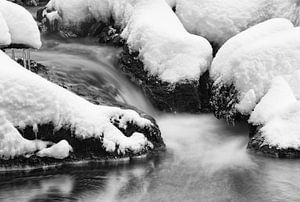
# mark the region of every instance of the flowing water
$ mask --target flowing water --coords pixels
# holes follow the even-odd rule
[[[97,45],[90,40],[81,40],[64,42],[53,39],[46,39],[42,50],[32,53],[32,58],[48,66],[53,66],[67,76],[77,75],[89,83],[108,83],[119,89],[121,95],[120,99],[155,116],[161,129],[163,137],[167,146],[167,152],[149,160],[141,160],[127,164],[102,164],[92,163],[75,165],[58,169],[38,170],[37,171],[0,173],[1,178],[0,187],[0,201],[129,201],[265,201],[300,201],[300,160],[279,160],[261,157],[248,153],[246,147],[248,136],[248,129],[246,124],[238,124],[234,127],[230,127],[222,121],[217,120],[210,114],[197,115],[185,114],[162,114],[158,115],[141,92],[117,71],[114,67],[114,58],[118,50]]]

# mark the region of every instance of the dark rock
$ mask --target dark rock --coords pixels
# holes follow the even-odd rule
[[[217,119],[224,119],[228,122],[226,123],[234,124],[234,122],[242,121],[244,120],[248,120],[248,116],[243,115],[236,110],[235,106],[238,102],[239,104],[238,96],[239,98],[239,92],[238,92],[233,84],[229,84],[220,83],[216,84],[212,84],[211,91],[210,105],[213,112]],[[209,83],[213,83],[212,81]]]
[[[191,112],[193,113],[203,111],[208,111],[208,103],[209,91],[207,83],[208,77],[208,72],[203,75],[199,81],[187,81],[180,83],[176,83],[174,84],[162,81],[156,76],[149,75],[147,71],[145,71],[143,63],[139,59],[139,53],[130,51],[127,46],[124,46],[123,51],[120,57],[120,63],[119,67],[134,83],[142,88],[146,96],[151,102],[155,107],[162,111],[171,112]]]
[[[44,5],[48,2],[50,1],[48,0],[9,0],[20,5],[25,6],[37,6]]]
[[[300,158],[300,147],[299,149],[289,148],[285,148],[285,149],[274,146],[269,145],[265,143],[265,140],[260,130],[262,126],[251,126],[250,135],[251,137],[247,147],[249,150],[255,153],[264,155],[265,156],[275,158],[282,158],[291,159]]]
[[[124,129],[118,126],[118,120],[112,119],[111,123],[117,127],[125,135],[129,137],[135,132],[143,133],[148,140],[153,144],[154,148],[145,148],[145,150],[137,154],[132,153],[131,151],[127,151],[125,155],[118,154],[117,151],[113,153],[108,153],[102,145],[102,138],[91,138],[83,139],[76,137],[71,127],[67,125],[57,130],[52,123],[38,125],[38,132],[35,133],[32,126],[28,126],[24,129],[17,128],[24,138],[31,140],[36,139],[57,143],[63,139],[67,140],[72,147],[73,151],[68,158],[62,160],[45,157],[42,158],[35,155],[28,157],[15,157],[17,158],[7,160],[1,159],[0,162],[1,167],[9,167],[16,166],[20,167],[27,166],[32,166],[37,167],[59,163],[74,162],[84,160],[88,160],[88,161],[116,159],[126,157],[132,157],[146,154],[149,156],[165,149],[165,145],[161,136],[159,128],[154,119],[145,113],[115,99],[114,93],[110,94],[106,92],[111,92],[112,89],[106,91],[102,89],[90,88],[81,88],[75,87],[82,81],[70,80],[61,76],[51,69],[33,61],[31,61],[31,71],[71,91],[95,104],[107,105],[112,106],[117,106],[124,109],[132,109],[137,111],[141,116],[150,120],[154,124],[150,127],[146,127],[142,128],[130,122],[127,123],[128,127]],[[22,65],[24,60],[17,60]]]

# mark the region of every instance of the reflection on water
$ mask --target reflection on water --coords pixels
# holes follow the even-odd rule
[[[198,116],[188,115],[178,115],[174,116],[166,116],[159,118],[158,122],[161,128],[168,147],[168,153],[143,161],[132,162],[129,164],[104,166],[92,163],[71,168],[64,168],[56,170],[40,171],[33,171],[26,173],[5,173],[1,174],[0,191],[0,201],[92,201],[213,201],[299,201],[300,185],[300,170],[299,161],[279,160],[253,156],[247,153],[245,147],[247,140],[247,128],[243,125],[232,128],[220,121],[215,120],[211,115],[202,115]]]

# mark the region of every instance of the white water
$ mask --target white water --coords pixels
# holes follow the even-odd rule
[[[217,120],[210,114],[197,115],[185,114],[170,115],[164,114],[156,117],[166,144],[168,151],[156,158],[145,161],[139,161],[117,166],[98,164],[90,164],[73,166],[56,170],[38,171],[33,171],[26,173],[0,173],[0,201],[120,201],[257,201],[300,201],[300,163],[297,159],[293,161],[272,159],[256,156],[248,153],[246,149],[248,138],[247,124],[238,124],[234,127],[229,127],[225,122]],[[51,39],[47,39],[42,50],[32,54],[32,58],[46,65],[54,66],[65,76],[77,76],[86,81],[85,85],[92,83],[109,83],[118,88],[125,101],[151,114],[156,114],[153,108],[139,90],[118,72],[113,66],[114,56],[117,50],[110,48],[91,44],[91,41],[71,42],[67,43]]]

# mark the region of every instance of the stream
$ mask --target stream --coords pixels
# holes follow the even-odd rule
[[[107,83],[120,90],[121,100],[142,110],[155,117],[162,132],[162,135],[167,146],[167,152],[149,160],[140,160],[132,163],[104,164],[93,163],[74,165],[70,168],[50,169],[12,173],[1,173],[0,192],[0,201],[14,201],[18,202],[33,201],[126,201],[249,201],[300,201],[300,160],[281,160],[262,157],[249,153],[246,149],[248,138],[248,126],[244,123],[239,123],[233,127],[228,125],[223,121],[218,120],[211,114],[194,115],[188,114],[166,114],[158,113],[143,95],[141,91],[123,76],[115,67],[115,56],[119,50],[105,46],[101,46],[91,39],[61,41],[54,38],[44,38],[42,50],[32,52],[31,58],[47,66],[52,66],[66,76],[76,76],[86,81],[86,86],[90,83],[97,84]]]

